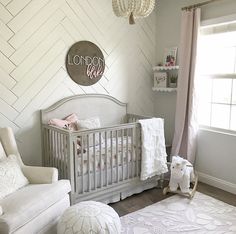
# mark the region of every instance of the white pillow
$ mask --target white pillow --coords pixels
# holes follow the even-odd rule
[[[93,129],[100,128],[101,126],[100,119],[97,117],[94,117],[90,118],[82,120],[78,120],[77,123],[77,129],[80,130]],[[93,134],[89,134],[89,145],[90,147],[94,145],[93,142]],[[99,145],[99,135],[98,132],[95,136],[95,145]],[[85,136],[83,139],[83,143],[84,147],[87,147],[87,140]],[[101,144],[103,141],[103,137],[101,137]]]
[[[102,127],[101,126],[100,119],[97,117],[94,117],[90,118],[82,120],[78,120],[77,122],[77,126],[78,130],[93,129]]]
[[[21,188],[25,186],[29,183],[28,179],[24,176],[21,170],[20,166],[17,161],[17,159],[15,155],[10,155],[5,159],[0,161],[0,199],[1,199]]]

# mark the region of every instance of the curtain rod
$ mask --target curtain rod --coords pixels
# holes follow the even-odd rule
[[[218,1],[222,1],[220,0],[210,0],[196,4],[188,6],[182,8],[182,10],[188,10],[199,7],[212,3]]]

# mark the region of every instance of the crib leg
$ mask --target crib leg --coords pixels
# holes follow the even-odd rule
[[[158,188],[162,188],[161,189],[163,188],[164,180],[164,174],[165,173],[161,174],[160,179],[158,181]]]

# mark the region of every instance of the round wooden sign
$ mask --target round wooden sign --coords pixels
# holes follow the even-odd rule
[[[93,43],[89,41],[79,41],[72,45],[69,50],[66,57],[66,68],[69,75],[73,81],[80,85],[87,86],[93,85],[94,84],[100,80],[104,72],[105,66],[105,60],[102,52],[98,46]]]

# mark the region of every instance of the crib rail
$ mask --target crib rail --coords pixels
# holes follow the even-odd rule
[[[45,166],[57,167],[59,171],[59,177],[62,178],[70,179],[72,187],[72,196],[77,200],[81,197],[113,187],[117,187],[119,185],[139,177],[140,173],[140,163],[141,147],[140,124],[131,122],[131,123],[123,124],[109,127],[73,132],[47,125],[43,125],[44,162]]]
[[[141,119],[146,119],[153,118],[151,116],[147,116],[143,115],[132,114],[128,113],[126,116],[127,120],[127,123],[132,123],[136,122]]]

